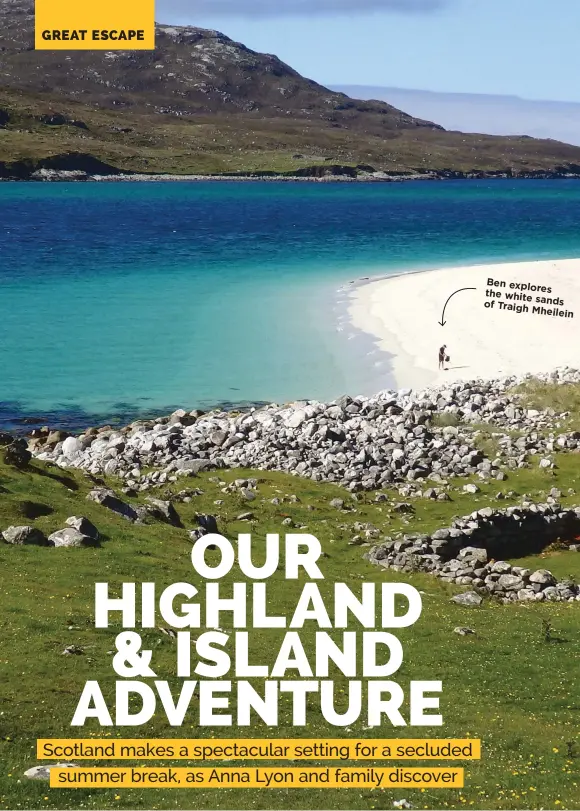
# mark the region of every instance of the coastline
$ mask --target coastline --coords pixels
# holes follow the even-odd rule
[[[133,183],[154,182],[229,182],[352,183],[403,183],[416,181],[485,180],[580,180],[580,172],[564,170],[533,170],[518,173],[503,170],[491,171],[426,170],[420,173],[410,172],[390,172],[378,170],[365,170],[350,166],[313,166],[284,173],[278,173],[268,170],[218,174],[188,174],[124,172],[116,167],[107,167],[98,172],[83,167],[83,161],[72,160],[67,164],[71,168],[63,169],[46,168],[42,165],[9,165],[0,160],[0,182],[32,182],[36,183],[59,182]]]
[[[397,388],[420,388],[471,379],[491,379],[513,375],[545,373],[558,366],[574,366],[578,364],[578,340],[580,328],[580,259],[573,259],[490,264],[404,272],[400,274],[359,279],[351,285],[349,312],[352,326],[374,336],[377,346],[390,356],[391,373]],[[444,343],[451,359],[445,372],[438,370],[437,353]],[[446,301],[444,326],[441,321]],[[498,284],[488,285],[489,278]]]

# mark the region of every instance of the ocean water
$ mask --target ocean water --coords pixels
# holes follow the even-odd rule
[[[344,393],[369,393],[391,385],[388,355],[377,350],[369,336],[353,331],[345,317],[348,283],[365,276],[479,263],[580,256],[580,181],[509,181],[495,180],[388,184],[220,183],[0,184],[0,363],[0,422],[7,426],[48,422],[73,427],[186,408],[308,398],[332,398]]]

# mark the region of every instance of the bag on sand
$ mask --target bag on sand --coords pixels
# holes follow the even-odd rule
[[[445,356],[445,362],[449,362],[450,361],[450,357],[449,356]]]

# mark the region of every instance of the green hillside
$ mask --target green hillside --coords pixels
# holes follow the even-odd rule
[[[35,462],[26,471],[0,466],[0,525],[32,524],[48,534],[61,527],[70,515],[85,515],[98,527],[103,539],[100,549],[0,545],[3,599],[0,620],[2,644],[2,685],[0,717],[0,808],[335,808],[386,809],[403,796],[417,808],[577,808],[580,735],[578,724],[577,667],[580,645],[579,606],[571,603],[502,605],[486,598],[482,608],[464,608],[449,601],[459,591],[428,575],[404,575],[373,567],[363,559],[364,548],[352,544],[356,522],[371,523],[386,535],[409,527],[407,518],[391,509],[400,496],[387,489],[387,502],[376,502],[374,493],[353,497],[338,488],[276,473],[228,471],[182,479],[160,491],[173,499],[184,528],[159,523],[131,524],[85,497],[95,483],[81,475]],[[279,727],[275,731],[256,721],[249,730],[235,730],[238,737],[414,737],[480,737],[483,743],[482,762],[466,763],[466,786],[463,791],[361,790],[171,790],[50,790],[45,782],[25,780],[23,772],[36,764],[35,742],[38,737],[75,737],[79,732],[68,727],[85,680],[97,679],[110,699],[116,677],[111,666],[111,652],[119,627],[95,631],[93,613],[94,582],[154,581],[160,589],[176,581],[197,582],[191,566],[188,530],[196,526],[196,513],[216,514],[220,532],[230,538],[251,530],[259,538],[270,532],[286,532],[285,519],[320,538],[324,549],[322,594],[326,594],[337,580],[355,588],[361,581],[407,581],[422,591],[423,615],[414,627],[398,631],[406,656],[396,679],[405,687],[410,679],[443,679],[441,707],[445,726],[433,729],[383,728],[369,730],[362,719],[345,731],[327,726],[313,702],[305,729],[289,725],[290,704],[283,701]],[[556,456],[557,470],[547,472],[536,467],[511,473],[507,481],[480,483],[481,492],[473,496],[461,492],[466,479],[456,479],[449,503],[416,499],[410,529],[427,532],[484,505],[497,505],[497,493],[508,494],[501,505],[518,504],[523,495],[539,503],[554,486],[576,491],[563,497],[562,504],[580,504],[580,457],[572,454]],[[197,729],[194,716],[183,728],[171,728],[160,719],[142,728],[103,730],[89,721],[82,736],[153,737],[228,737],[229,729]],[[155,649],[156,674],[176,686],[174,641],[157,629],[143,632],[144,647]],[[580,554],[569,551],[548,551],[536,559],[526,559],[525,566],[548,568],[559,577],[580,577]],[[268,583],[271,613],[286,613],[295,605],[303,582],[284,580],[281,570]],[[258,479],[257,498],[249,504],[236,492],[223,491],[226,483],[251,474]],[[279,631],[254,631],[253,653],[269,663]],[[476,632],[464,637],[453,632],[457,626],[468,626]],[[65,647],[78,645],[83,654],[62,656]],[[345,500],[345,512],[330,505],[337,496]],[[254,516],[250,522],[236,518],[250,509]],[[191,502],[179,501],[187,488]],[[314,632],[305,632],[310,647]],[[227,581],[241,579],[234,571]],[[552,627],[546,641],[546,622]]]

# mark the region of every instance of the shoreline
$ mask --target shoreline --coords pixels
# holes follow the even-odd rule
[[[351,282],[349,312],[352,327],[372,335],[380,351],[388,354],[395,387],[419,389],[451,382],[479,379],[491,380],[502,376],[545,373],[556,367],[577,365],[580,310],[580,257],[562,260],[541,260],[404,271],[396,274],[360,278]],[[441,344],[446,344],[451,360],[446,371],[438,370],[437,353]],[[445,324],[440,324],[445,306]],[[491,277],[498,285],[487,285]]]
[[[10,175],[10,168],[0,162],[0,183],[29,182],[37,183],[58,182],[134,183],[151,182],[242,182],[339,183],[388,183],[464,181],[501,180],[527,181],[534,180],[580,180],[580,172],[540,170],[516,174],[505,171],[469,171],[433,170],[418,174],[410,172],[363,171],[351,166],[337,167],[316,166],[287,173],[276,173],[269,170],[241,173],[206,175],[202,174],[187,174],[123,172],[111,167],[112,172],[102,173],[92,172],[79,168],[64,169],[34,168],[19,169]]]

